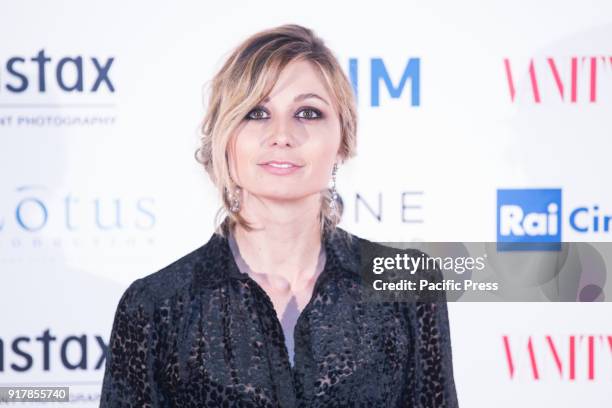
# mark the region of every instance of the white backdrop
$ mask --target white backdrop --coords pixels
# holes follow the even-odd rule
[[[604,1],[408,2],[214,2],[108,1],[95,3],[39,0],[4,3],[0,19],[0,385],[69,385],[77,406],[97,406],[104,366],[102,342],[107,344],[115,308],[120,295],[133,280],[156,271],[206,242],[213,231],[213,217],[219,205],[214,189],[192,154],[197,146],[197,128],[203,113],[202,88],[235,45],[257,30],[292,22],[313,28],[335,52],[348,75],[352,65],[359,102],[358,156],[339,170],[338,187],[347,208],[341,227],[372,240],[492,241],[496,240],[497,189],[561,188],[563,241],[611,241],[612,231],[579,231],[570,224],[571,211],[584,206],[579,225],[588,225],[595,216],[612,216],[612,192],[609,185],[612,111],[612,3]],[[610,303],[453,303],[449,305],[456,384],[461,407],[608,407],[612,405],[612,327]],[[377,75],[385,72],[397,88],[410,60],[419,69],[395,96]],[[81,57],[82,91],[66,90],[78,83],[76,58]],[[379,104],[372,104],[376,82],[379,86]],[[569,350],[575,340],[574,360]]]

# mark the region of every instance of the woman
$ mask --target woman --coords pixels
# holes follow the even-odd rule
[[[219,190],[223,204],[218,216],[218,227],[206,244],[155,273],[133,282],[120,299],[111,335],[100,406],[236,407],[392,406],[457,407],[446,303],[367,303],[359,275],[360,245],[370,242],[337,227],[343,209],[335,187],[335,175],[339,165],[355,155],[357,118],[352,88],[331,51],[309,29],[296,25],[284,25],[252,35],[231,54],[214,79],[198,157]]]

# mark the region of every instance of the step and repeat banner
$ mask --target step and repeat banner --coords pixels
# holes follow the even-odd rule
[[[359,113],[358,156],[339,168],[337,186],[346,208],[341,227],[373,241],[528,242],[535,237],[553,242],[612,242],[612,3],[604,1],[426,2],[285,2],[39,1],[3,2],[0,21],[0,386],[70,386],[71,406],[97,406],[111,326],[119,297],[131,282],[156,271],[208,241],[219,202],[214,187],[193,155],[198,145],[198,127],[205,111],[203,91],[232,48],[254,32],[289,22],[311,27],[336,54],[356,92]],[[456,388],[461,407],[612,407],[612,303],[600,295],[597,302],[449,302]],[[604,276],[599,287],[611,284]]]

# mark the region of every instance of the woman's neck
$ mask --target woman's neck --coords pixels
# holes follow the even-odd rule
[[[286,279],[292,288],[299,288],[315,274],[320,251],[323,244],[319,216],[320,201],[319,197],[314,197],[289,206],[285,203],[281,205],[270,203],[264,203],[259,200],[246,201],[240,214],[257,229],[251,231],[247,231],[237,224],[233,234],[243,259],[254,272],[266,274]]]

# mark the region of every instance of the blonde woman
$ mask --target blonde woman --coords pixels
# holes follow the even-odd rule
[[[223,206],[217,216],[217,227],[207,243],[159,271],[132,283],[118,304],[109,345],[100,406],[171,407],[319,407],[343,406],[386,407],[457,407],[446,303],[378,304],[364,301],[359,271],[359,246],[367,241],[338,227],[343,208],[335,187],[337,168],[356,153],[357,113],[352,89],[335,56],[311,30],[298,25],[286,25],[256,33],[236,48],[213,79],[197,157],[220,192]]]

